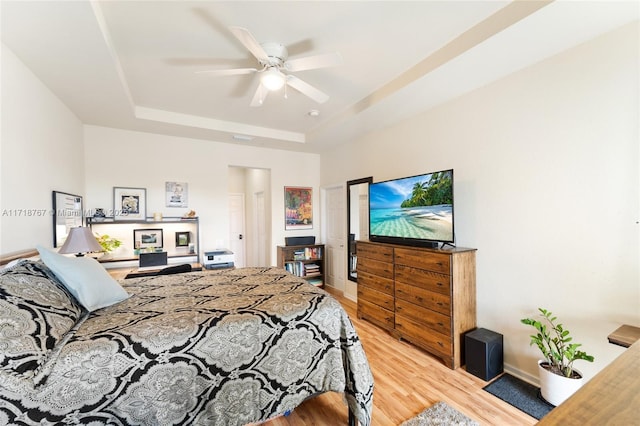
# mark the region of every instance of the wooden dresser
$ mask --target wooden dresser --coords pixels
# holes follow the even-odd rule
[[[387,330],[394,330],[394,276],[393,247],[384,245],[359,242],[356,244],[357,249],[358,317],[363,318]]]
[[[476,328],[475,267],[475,249],[462,248],[442,249],[427,249],[359,241],[357,245],[358,255],[358,317],[367,320],[420,347],[442,359],[453,370],[462,364],[463,341],[464,333]]]

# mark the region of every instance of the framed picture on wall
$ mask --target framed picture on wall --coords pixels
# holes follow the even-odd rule
[[[83,198],[80,196],[58,191],[52,191],[53,217],[53,247],[61,247],[65,240],[71,228],[83,226]]]
[[[185,182],[165,182],[166,207],[188,207],[188,184]]]
[[[186,231],[188,232],[176,232],[175,235],[175,243],[176,247],[185,247],[189,246],[190,240],[190,232]]]
[[[146,188],[114,187],[114,220],[146,220]]]
[[[163,248],[163,229],[134,229],[134,249],[155,248]]]
[[[312,188],[306,187],[285,187],[285,230],[306,229],[312,229],[313,223]]]

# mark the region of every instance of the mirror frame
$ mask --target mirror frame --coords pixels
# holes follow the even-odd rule
[[[350,240],[351,230],[351,186],[363,184],[369,184],[373,182],[373,176],[352,180],[347,181],[346,189],[347,201],[346,209],[347,213],[347,248],[346,252],[347,258],[347,276],[348,280],[352,281],[357,282],[357,277],[353,277],[350,272],[351,256],[351,244]]]

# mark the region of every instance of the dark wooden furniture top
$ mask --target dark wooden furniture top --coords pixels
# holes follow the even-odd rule
[[[563,403],[554,409],[541,420],[538,425],[588,426],[593,425],[638,425],[640,421],[640,341],[636,341],[621,355],[589,381],[573,395]]]
[[[637,327],[629,325],[622,325],[608,336],[608,340],[610,343],[625,347],[629,347],[637,341],[640,340],[640,327]]]

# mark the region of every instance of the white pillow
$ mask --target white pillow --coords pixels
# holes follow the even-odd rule
[[[96,260],[90,257],[70,257],[64,256],[40,246],[36,246],[42,260],[81,304],[90,312],[119,302],[128,298],[128,294],[108,273]]]

